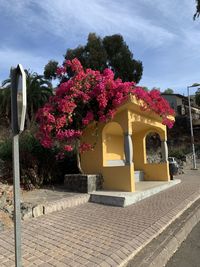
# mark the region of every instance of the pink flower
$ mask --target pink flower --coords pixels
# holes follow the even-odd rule
[[[68,60],[65,62],[66,66],[72,67],[70,68],[77,73],[83,71],[83,68],[80,62],[77,58],[74,58],[74,59],[70,61],[71,60]]]
[[[58,109],[62,114],[62,112],[65,113],[72,113],[76,106],[77,105],[73,102],[71,102],[69,101],[64,99],[60,99],[58,103]]]
[[[87,125],[94,119],[94,115],[93,112],[89,111],[88,111],[85,118],[84,117],[82,121],[83,125],[87,126],[85,125]]]
[[[73,150],[73,147],[70,145],[65,145],[64,148],[65,151],[69,152]]]
[[[86,143],[82,143],[79,148],[80,153],[84,153],[85,152],[93,149],[93,146],[90,144]]]
[[[66,123],[66,116],[64,115],[61,117],[56,119],[56,128],[58,129],[63,127]]]
[[[71,80],[68,81],[60,84],[58,88],[56,90],[56,95],[59,96],[63,96],[67,94],[73,85],[73,81]]]
[[[56,71],[56,74],[59,76],[64,74],[65,72],[66,74],[66,69],[63,67],[58,67]]]
[[[112,70],[108,68],[106,68],[105,70],[104,68],[103,75],[106,76],[111,79],[114,79],[114,74]]]
[[[164,125],[168,126],[168,128],[172,128],[174,124],[174,121],[167,118],[164,118],[162,122]]]
[[[52,140],[48,137],[46,136],[45,138],[41,139],[41,144],[46,148],[51,148],[53,144]]]
[[[78,130],[70,129],[66,130],[59,130],[56,135],[56,137],[58,140],[71,139],[78,138],[82,135],[82,131]]]

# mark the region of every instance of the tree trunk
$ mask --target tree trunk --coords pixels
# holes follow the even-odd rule
[[[83,171],[81,167],[81,163],[79,151],[77,150],[76,154],[77,158],[77,166],[80,173],[83,174]]]
[[[83,174],[83,171],[81,167],[81,160],[79,151],[80,141],[81,140],[77,140],[76,142],[76,146],[75,150],[76,148],[76,153],[77,165],[78,169],[81,174]]]

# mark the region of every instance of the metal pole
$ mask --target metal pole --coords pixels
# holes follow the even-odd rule
[[[15,261],[16,267],[20,267],[22,266],[21,259],[21,218],[20,199],[20,178],[19,159],[19,135],[14,135],[13,138],[13,165],[14,185],[14,208],[15,232]]]
[[[21,219],[20,198],[20,176],[19,155],[19,135],[17,129],[16,130],[17,124],[17,115],[16,117],[17,111],[16,89],[17,86],[16,71],[15,69],[11,69],[11,84],[12,90],[11,94],[12,112],[12,125],[13,137],[12,141],[13,141],[12,145],[13,149],[13,180],[14,202],[14,225],[15,247],[15,265],[16,267],[20,267],[22,266],[21,255]]]
[[[188,92],[188,96],[189,110],[190,125],[191,135],[191,139],[192,149],[193,165],[193,169],[197,169],[196,162],[195,148],[194,143],[194,137],[193,130],[192,119],[191,106],[190,99],[189,90],[190,86],[187,87]]]

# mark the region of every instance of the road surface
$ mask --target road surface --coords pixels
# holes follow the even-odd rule
[[[179,249],[170,260],[167,264],[166,267],[200,267],[200,221],[194,228],[185,241],[184,241]]]

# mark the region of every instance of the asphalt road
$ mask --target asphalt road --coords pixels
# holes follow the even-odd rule
[[[200,223],[198,223],[194,228],[185,241],[184,241],[179,249],[170,260],[165,267],[200,267]]]

